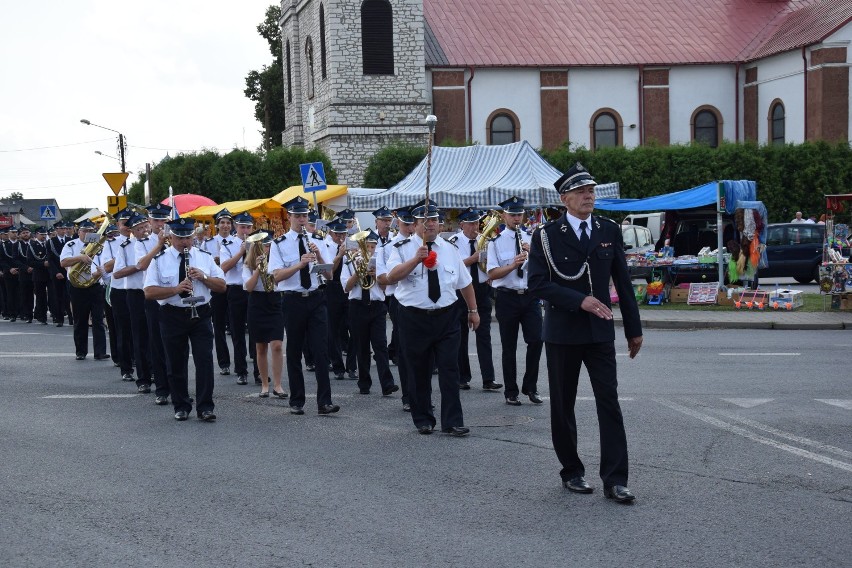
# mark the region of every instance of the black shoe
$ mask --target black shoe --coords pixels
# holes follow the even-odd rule
[[[76,360],[81,361],[79,360],[84,360],[86,357],[86,355],[77,354],[76,356]]]
[[[343,372],[337,372],[335,373],[334,374],[334,379],[337,380],[344,380],[345,377]]]
[[[94,355],[94,359],[97,360],[106,360],[111,358],[110,354],[101,354],[99,355]]]
[[[15,321],[16,323],[17,318],[15,317],[13,317],[9,319],[9,321],[14,323]]]
[[[164,405],[168,404],[168,396],[157,396],[155,399],[155,405]]]
[[[563,486],[571,491],[576,493],[589,494],[593,492],[593,488],[581,475],[562,482]]]
[[[411,412],[411,405],[408,403],[403,403],[402,408],[404,412]]]
[[[236,384],[241,385],[246,385],[247,383],[247,375],[238,375],[237,377]]]
[[[184,421],[188,419],[188,412],[183,410],[181,410],[176,412],[174,416],[176,420],[180,421]]]
[[[357,372],[354,370],[349,370],[351,371],[347,371],[347,378],[351,380],[356,380],[358,379]]]
[[[315,372],[315,365],[311,364],[306,364],[306,370],[310,372]]]
[[[142,384],[137,387],[137,392],[143,394],[148,394],[152,391],[150,385],[146,384]]]
[[[33,320],[32,318],[28,318],[27,320],[26,318],[26,323],[31,324]]]
[[[470,386],[469,381],[463,381],[465,382],[461,382],[459,386],[460,390],[470,390]]]
[[[318,414],[323,415],[335,413],[339,411],[340,407],[338,405],[331,404],[327,405],[323,405],[319,406],[318,410]]]
[[[428,435],[432,434],[434,427],[434,426],[429,425],[426,425],[418,427],[418,430],[419,434],[424,435]]]
[[[304,415],[304,411],[302,407],[300,406],[294,406],[290,408],[290,413],[294,415]]]
[[[63,322],[57,322],[56,325],[56,327],[60,328],[64,326]]]
[[[230,368],[227,366],[225,366],[220,368],[220,375],[226,376],[224,375],[230,375]]]
[[[368,395],[370,394],[370,390],[368,389],[359,389],[359,394],[364,395]]]
[[[483,390],[488,390],[495,391],[500,389],[503,388],[503,384],[496,383],[496,382],[492,380],[493,381],[485,381],[483,384]]]
[[[288,398],[289,395],[285,391],[277,392],[273,389],[272,394],[276,397],[280,399],[284,399]]]
[[[506,397],[506,403],[507,405],[516,406],[521,406],[522,403],[520,402],[516,396],[511,396],[513,397]]]
[[[454,427],[456,426],[444,429],[443,428],[443,432],[449,435],[456,437],[463,437],[468,435],[470,431],[468,427]]]
[[[122,375],[122,381],[131,382],[131,381],[135,382],[135,379],[132,374],[128,373],[126,373]]]
[[[399,391],[399,386],[395,384],[390,387],[382,391],[383,396],[388,396],[398,391]]]
[[[203,421],[210,422],[215,421],[217,417],[213,411],[209,410],[205,410],[198,414],[198,418]]]
[[[47,325],[48,323],[46,319],[44,320],[37,320],[43,325]]]
[[[522,390],[522,394],[528,396],[531,402],[535,404],[542,404],[543,400],[536,391],[530,391]]]
[[[267,398],[271,395],[269,395],[269,391],[261,391],[258,396],[260,397],[258,398]]]
[[[261,385],[263,384],[261,378],[257,376],[253,379],[255,379],[255,384],[257,385]]]
[[[617,502],[625,504],[631,504],[635,499],[635,497],[627,487],[619,485],[605,487],[604,490],[605,496],[610,499],[613,499]]]

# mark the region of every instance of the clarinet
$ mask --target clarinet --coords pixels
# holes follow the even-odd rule
[[[190,253],[189,248],[184,248],[183,252],[185,271],[188,279],[189,278],[190,262]],[[191,319],[198,319],[199,317],[196,306],[195,302],[191,302]],[[185,298],[192,296],[192,293],[184,292],[179,295]]]

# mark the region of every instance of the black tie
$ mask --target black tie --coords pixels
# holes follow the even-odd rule
[[[187,272],[186,268],[188,263],[189,253],[185,253],[187,255],[181,254],[179,265],[179,282],[184,282],[187,278]],[[189,292],[181,292],[179,295],[184,298],[190,297],[193,294]]]
[[[516,232],[515,246],[516,250],[516,255],[520,255],[522,250],[520,233]],[[520,266],[517,270],[517,274],[519,278],[523,278],[524,274],[523,270]],[[520,231],[517,228],[516,231]]]
[[[300,284],[305,290],[310,289],[311,285],[310,271],[307,265],[300,269]],[[303,235],[299,235],[299,253],[300,259],[307,252],[304,240],[305,236]]]
[[[586,221],[582,221],[579,226],[581,231],[580,238],[580,242],[581,248],[584,254],[588,254],[588,251],[590,240],[587,230],[588,225]]]
[[[474,284],[478,284],[480,283],[479,279],[478,262],[475,262],[469,266],[472,279]],[[470,254],[472,255],[476,252],[475,243],[475,239],[469,239],[470,247]]]
[[[428,295],[429,299],[436,303],[439,301],[441,294],[437,270],[427,269],[428,277]],[[427,249],[431,252],[434,242],[427,242]]]
[[[370,301],[370,290],[365,288],[362,288],[361,293],[361,298],[362,302],[367,303],[371,302]]]

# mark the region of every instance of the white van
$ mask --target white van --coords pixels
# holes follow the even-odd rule
[[[629,224],[647,227],[651,232],[652,237],[655,243],[660,238],[665,216],[665,212],[656,212],[652,213],[638,213],[628,215],[625,219]]]

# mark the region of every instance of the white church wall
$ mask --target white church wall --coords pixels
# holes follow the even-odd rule
[[[590,147],[591,143],[590,121],[595,113],[602,108],[608,108],[618,112],[624,125],[621,134],[622,144],[626,147],[634,147],[639,145],[639,129],[630,125],[638,125],[639,76],[637,68],[570,68],[568,74],[569,138],[570,143]]]
[[[471,95],[473,140],[481,144],[488,144],[486,131],[488,118],[493,111],[503,108],[510,110],[517,115],[520,125],[520,138],[528,141],[533,147],[540,148],[542,139],[541,126],[540,88],[539,70],[535,69],[476,69],[471,84]]]
[[[777,98],[782,101],[785,111],[785,143],[802,143],[805,138],[804,79],[801,51],[796,50],[772,56],[757,61],[758,107],[757,112],[758,144],[766,144],[770,142],[769,116],[770,107]]]
[[[692,139],[690,120],[696,109],[705,105],[709,105],[717,109],[722,117],[722,139],[732,141],[736,139],[735,126],[736,122],[735,109],[735,65],[696,65],[694,66],[675,66],[670,69],[669,76],[670,116],[670,144],[689,144]]]

